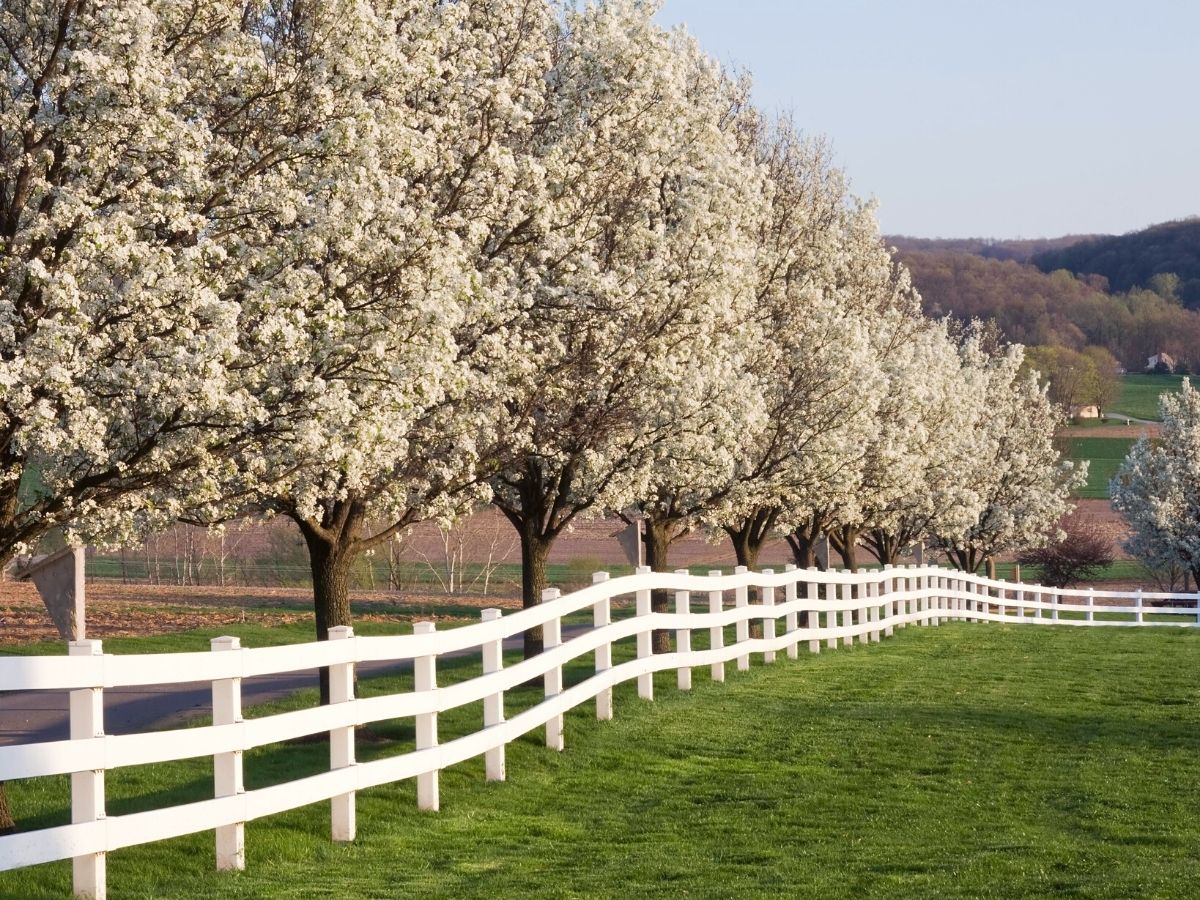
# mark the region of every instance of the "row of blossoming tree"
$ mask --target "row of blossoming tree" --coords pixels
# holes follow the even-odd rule
[[[747,82],[715,65],[685,33],[656,26],[653,4],[631,0],[562,5],[551,0],[122,0],[7,0],[0,8],[0,240],[0,563],[29,550],[56,528],[78,541],[119,544],[172,519],[214,524],[252,511],[288,517],[301,529],[311,557],[318,638],[348,619],[351,564],[425,518],[451,518],[481,501],[495,502],[521,535],[525,603],[539,601],[548,549],[576,517],[612,510],[644,518],[649,563],[665,570],[672,543],[696,527],[729,533],[741,563],[752,565],[768,536],[785,534],[802,566],[824,534],[853,566],[860,545],[886,563],[914,539],[933,538],[962,567],[1037,542],[1063,511],[1078,476],[1050,444],[1057,415],[1033,381],[1020,375],[1021,351],[922,317],[910,281],[881,242],[870,205],[855,200],[824,146],[752,107]]]
[[[747,566],[771,535],[785,534],[802,566],[825,535],[853,567],[861,546],[885,563],[914,541],[931,538],[961,567],[1037,542],[1061,515],[1079,475],[1051,446],[1056,413],[1032,379],[1020,375],[1021,349],[923,318],[909,279],[881,242],[870,205],[855,200],[823,144],[763,116],[748,100],[748,83],[708,59],[688,35],[655,25],[653,4],[627,0],[563,6],[549,0],[383,0],[312,3],[218,0],[16,0],[0,8],[0,40],[7,90],[0,94],[0,304],[0,561],[27,550],[51,529],[67,528],[75,540],[118,543],[169,519],[214,523],[253,511],[289,517],[303,533],[311,557],[318,637],[348,620],[351,564],[425,518],[449,518],[486,499],[498,506],[521,535],[525,603],[538,602],[548,549],[576,517],[611,510],[644,519],[649,563],[666,570],[671,544],[696,527],[727,533]]]

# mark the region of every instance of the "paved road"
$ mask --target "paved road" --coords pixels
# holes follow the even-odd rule
[[[172,725],[192,717],[211,713],[211,682],[192,682],[179,684],[109,689],[104,692],[105,714],[104,724],[106,734],[126,734]],[[0,693],[0,745],[19,744],[69,739],[69,691],[15,691]],[[310,669],[291,673],[246,678],[242,682],[243,705],[248,706],[280,698],[299,690],[318,687],[318,670]],[[359,666],[359,674],[365,676],[409,671],[412,662],[406,661],[366,663]],[[564,627],[564,640],[589,629],[586,625]],[[519,635],[505,641],[505,650],[519,650],[522,640]],[[473,656],[478,650],[448,654],[442,658],[459,658]]]

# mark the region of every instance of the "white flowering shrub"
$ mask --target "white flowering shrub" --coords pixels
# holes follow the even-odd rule
[[[1163,393],[1158,400],[1163,426],[1158,436],[1152,439],[1144,435],[1134,444],[1111,484],[1112,504],[1129,522],[1130,534],[1124,543],[1125,549],[1151,569],[1166,571],[1179,567],[1191,572],[1195,583],[1200,585],[1200,394],[1186,378],[1178,395]]]

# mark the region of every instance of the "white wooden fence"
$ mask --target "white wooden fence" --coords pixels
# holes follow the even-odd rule
[[[331,800],[331,839],[345,842],[355,837],[355,791],[415,777],[420,808],[438,809],[440,769],[483,754],[487,780],[504,780],[506,743],[543,725],[548,748],[564,749],[564,713],[594,698],[599,720],[613,718],[613,686],[636,678],[640,698],[653,700],[653,673],[676,668],[678,689],[691,689],[693,669],[704,667],[714,681],[724,681],[727,662],[745,671],[753,653],[772,663],[780,651],[795,659],[802,649],[875,642],[908,625],[935,626],[950,620],[1086,626],[1200,626],[1199,595],[1054,589],[992,580],[938,567],[900,567],[860,573],[801,571],[789,566],[783,572],[735,570],[734,575],[639,572],[616,580],[598,572],[591,586],[564,596],[550,588],[539,606],[502,617],[499,609],[485,609],[478,624],[437,632],[433,623],[417,623],[411,636],[356,637],[350,628],[332,628],[329,641],[259,649],[240,648],[238,638],[214,638],[210,652],[134,655],[102,655],[100,641],[73,642],[68,657],[0,657],[0,684],[7,690],[70,690],[70,740],[0,747],[0,781],[71,773],[72,824],[0,837],[0,871],[72,858],[76,895],[104,897],[106,852],[201,831],[215,831],[217,868],[243,868],[245,822],[320,801]],[[116,736],[103,734],[103,691],[109,688],[212,681],[212,725]],[[105,817],[105,770],[211,755],[214,765],[214,798],[135,814]],[[241,717],[241,678],[330,666],[331,704],[250,720]],[[248,749],[322,732],[330,735],[330,771],[251,791],[244,790],[242,754]],[[412,753],[356,764],[354,728],[369,722],[413,716],[417,743]],[[415,687],[409,692],[358,700],[352,695],[356,663],[411,660]],[[483,700],[481,730],[444,743],[438,741],[438,713]],[[501,641],[540,624],[544,629],[545,653],[505,667]],[[438,657],[480,653],[482,675],[439,688]],[[504,692],[540,677],[545,699],[511,718],[504,716]],[[563,664],[593,654],[595,674],[570,687],[563,687]],[[563,641],[562,618],[591,609],[593,626]],[[675,652],[653,655],[650,636],[656,628],[675,632]],[[614,665],[613,642],[635,637],[637,657]],[[673,592],[673,612],[651,612],[651,591]],[[612,601],[632,594],[635,613],[613,620]],[[708,631],[707,649],[692,649],[692,634]],[[762,622],[762,637],[750,637],[754,621]],[[733,626],[736,640],[725,645],[725,628]]]

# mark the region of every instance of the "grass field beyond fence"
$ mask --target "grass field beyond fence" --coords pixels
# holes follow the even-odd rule
[[[935,628],[907,628],[881,645],[843,649],[755,668],[715,686],[698,670],[692,694],[677,693],[672,672],[659,676],[656,703],[637,701],[631,685],[617,691],[616,721],[596,724],[587,705],[567,716],[565,753],[546,751],[537,733],[509,746],[507,783],[485,784],[480,760],[443,772],[441,813],[417,813],[411,781],[359,793],[359,840],[348,846],[330,844],[326,803],[247,825],[247,871],[233,875],[213,872],[211,833],[112,853],[108,865],[113,897],[459,897],[1041,896],[1194,897],[1194,873],[1200,853],[1200,680],[1200,631],[1128,630],[950,624]],[[211,792],[211,765],[199,763],[111,772],[110,813],[172,803]],[[300,743],[247,753],[250,788],[327,766],[325,745]],[[65,778],[13,783],[9,788],[19,816],[40,825],[64,818]],[[70,893],[70,865],[60,863],[0,875],[0,897],[60,897]],[[373,739],[359,741],[363,759],[411,746],[411,722],[373,725]],[[462,709],[442,717],[443,735],[474,726]],[[397,686],[365,682],[364,694]]]
[[[1105,437],[1071,437],[1070,442],[1071,459],[1089,461],[1089,466],[1087,482],[1076,494],[1083,498],[1109,498],[1109,484],[1134,443],[1134,439]]]
[[[1121,377],[1121,389],[1118,399],[1106,413],[1114,417],[1123,414],[1144,420],[1159,421],[1158,398],[1163,392],[1178,393],[1181,389],[1183,376],[1143,374],[1129,374]]]

